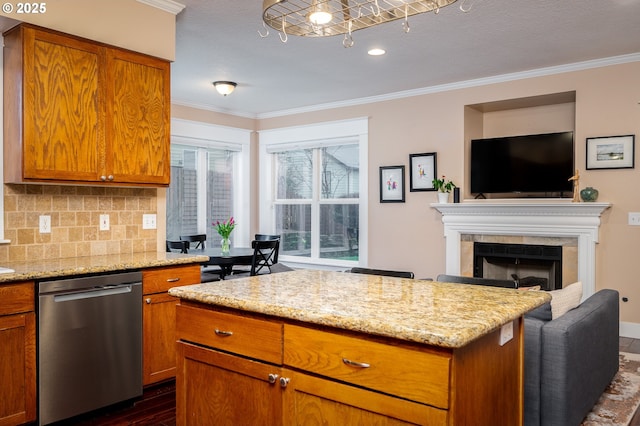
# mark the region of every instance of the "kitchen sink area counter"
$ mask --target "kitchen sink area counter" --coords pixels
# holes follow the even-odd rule
[[[116,272],[127,270],[135,270],[158,267],[162,267],[193,264],[208,261],[208,256],[191,255],[160,252],[139,252],[141,253],[119,254],[75,257],[71,258],[35,259],[23,262],[6,262],[0,266],[13,270],[14,272],[0,273],[0,285],[21,281],[34,280],[67,276]]]
[[[551,297],[547,293],[318,270],[300,270],[238,279],[170,288],[168,293],[181,299],[176,312],[177,359],[176,388],[178,425],[217,423],[289,425],[298,424],[375,424],[468,425],[523,424],[524,361],[524,314],[548,301]]]

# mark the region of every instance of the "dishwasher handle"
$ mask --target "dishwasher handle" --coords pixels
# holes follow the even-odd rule
[[[54,296],[54,302],[64,302],[85,299],[96,298],[128,293],[132,293],[132,284],[119,286],[109,285],[98,287],[93,289],[74,292],[70,292],[62,294],[58,294]]]

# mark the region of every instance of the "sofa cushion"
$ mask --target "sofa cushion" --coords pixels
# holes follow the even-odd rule
[[[552,296],[551,303],[552,318],[556,319],[560,317],[570,310],[578,306],[582,297],[582,283],[579,281],[577,282],[558,290],[554,290],[549,292]]]

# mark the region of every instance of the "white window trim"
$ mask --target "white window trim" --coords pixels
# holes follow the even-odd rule
[[[205,148],[225,149],[239,152],[239,155],[235,156],[233,177],[234,183],[238,189],[234,196],[233,206],[234,218],[237,224],[234,233],[233,244],[239,246],[249,246],[251,240],[250,235],[251,212],[250,189],[251,156],[250,152],[251,130],[228,127],[176,118],[171,119],[171,143],[195,146]],[[206,205],[199,202],[198,219],[198,228],[204,230],[211,226],[211,219],[206,217]]]
[[[328,141],[329,145],[347,138],[351,141],[359,144],[360,183],[359,192],[359,265],[366,265],[368,256],[368,117],[354,119],[259,131],[259,162],[260,166],[259,183],[259,228],[263,233],[275,232],[274,204],[275,196],[274,160],[270,153],[291,149],[301,149],[325,145],[320,141]],[[299,257],[295,257],[296,266],[328,266],[343,267],[354,266],[354,262],[331,259],[307,259],[302,263]],[[288,256],[280,255],[281,260],[288,260]]]

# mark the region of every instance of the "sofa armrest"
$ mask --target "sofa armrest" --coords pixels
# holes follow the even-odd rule
[[[540,426],[541,386],[542,328],[546,322],[532,317],[525,316],[524,321],[524,426]]]
[[[562,426],[579,425],[611,381],[619,367],[619,304],[617,291],[606,289],[595,293],[579,306],[560,317],[545,324],[542,329],[541,424]]]

